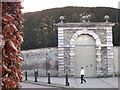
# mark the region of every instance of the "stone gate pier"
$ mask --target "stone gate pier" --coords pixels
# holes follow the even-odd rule
[[[109,22],[109,16],[107,15],[104,17],[106,21],[104,22],[90,22],[88,16],[83,16],[83,22],[73,23],[65,23],[63,22],[64,18],[63,16],[60,17],[61,21],[60,23],[54,25],[57,26],[58,32],[58,72],[59,76],[62,76],[66,74],[67,73],[72,76],[79,77],[80,77],[80,73],[81,67],[84,67],[85,71],[85,76],[87,77],[91,77],[104,76],[113,75],[114,71],[113,56],[113,52],[112,47],[113,49],[112,36],[112,28],[114,25],[114,23]]]

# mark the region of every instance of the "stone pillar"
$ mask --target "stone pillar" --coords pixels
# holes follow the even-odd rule
[[[106,32],[107,44],[107,53],[108,67],[108,74],[111,75],[114,73],[114,69],[112,68],[114,68],[113,63],[113,46],[112,39],[113,41],[112,34],[112,27],[111,26],[106,28]]]
[[[101,76],[102,71],[101,67],[102,67],[101,61],[102,63],[101,54],[101,47],[100,46],[96,46],[96,52],[97,64],[97,76]]]
[[[102,68],[101,66],[102,72],[101,74],[104,76],[106,76],[108,72],[108,68],[107,55],[107,47],[105,46],[103,47],[101,47],[101,60]]]
[[[64,67],[65,74],[68,74],[69,76],[70,72],[70,47],[64,47],[64,64],[65,62],[64,66],[65,68]]]
[[[64,33],[63,28],[58,28],[58,76],[62,76],[64,73],[64,46],[63,48],[64,44]]]

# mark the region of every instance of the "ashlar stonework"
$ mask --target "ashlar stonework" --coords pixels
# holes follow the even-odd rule
[[[62,76],[66,74],[67,73],[72,76],[76,76],[76,56],[76,49],[75,49],[77,45],[75,44],[77,39],[83,35],[87,35],[91,37],[95,40],[95,56],[96,62],[95,60],[96,65],[94,66],[96,69],[96,75],[93,76],[87,75],[87,77],[91,77],[104,76],[113,75],[114,72],[113,67],[114,69],[113,62],[113,54],[112,47],[113,49],[112,36],[112,26],[115,24],[110,22],[106,21],[108,22],[88,22],[70,23],[66,23],[62,22],[54,25],[57,26],[58,32],[58,70],[59,76]],[[83,62],[83,66],[87,65],[89,63],[89,59],[88,62],[84,63]],[[82,46],[83,45],[79,45],[79,48],[83,47]],[[91,67],[89,66],[85,66],[87,72],[87,67]],[[79,71],[81,69],[78,69],[78,73]],[[90,53],[93,53],[91,52],[87,51]],[[81,49],[83,50],[85,48]],[[80,59],[82,58],[81,56]],[[86,55],[85,53],[84,55]],[[92,68],[92,65],[91,66]]]

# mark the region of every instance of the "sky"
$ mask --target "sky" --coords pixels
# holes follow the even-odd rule
[[[87,7],[107,7],[118,8],[118,3],[120,0],[24,0],[22,4],[23,4],[24,7],[23,12],[28,12],[41,11],[47,9],[60,7],[71,6],[75,6],[82,7],[80,6]]]

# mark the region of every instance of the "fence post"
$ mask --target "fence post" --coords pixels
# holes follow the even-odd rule
[[[35,82],[38,82],[37,78],[38,76],[38,70],[36,71],[34,71],[35,77]]]
[[[68,78],[68,74],[65,75],[66,82],[65,86],[69,86]]]
[[[27,78],[27,71],[25,71],[25,81],[29,80]]]
[[[48,71],[48,84],[51,84],[50,77],[50,71]]]

